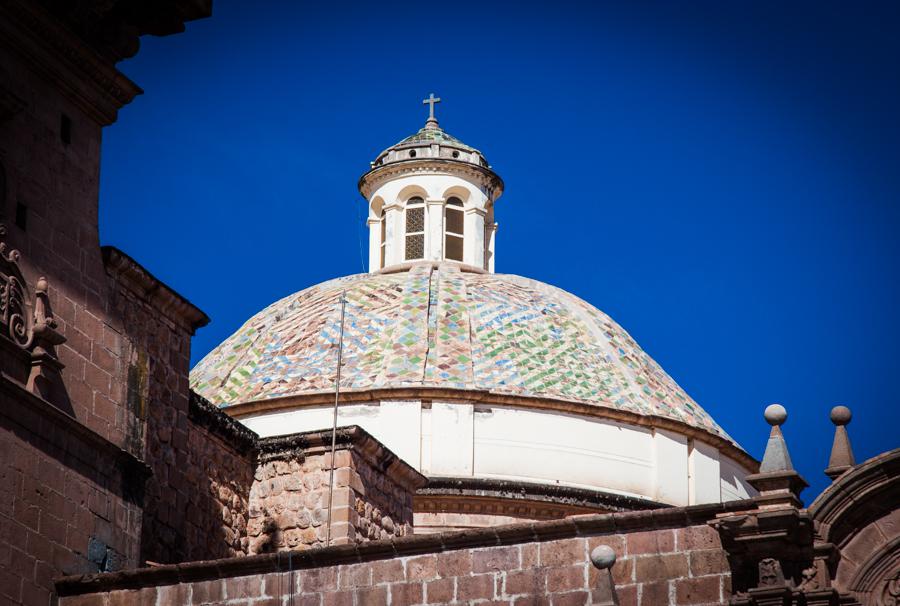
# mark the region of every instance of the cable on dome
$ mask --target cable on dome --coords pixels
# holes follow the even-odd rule
[[[335,458],[336,444],[336,434],[338,418],[338,407],[340,388],[342,359],[346,297],[346,292],[342,290],[340,299],[341,307],[339,342],[335,386],[335,396],[333,414],[333,420],[331,446],[331,461],[329,479],[328,506],[327,513],[326,536],[325,548],[330,545],[331,531],[332,507],[334,483]]]

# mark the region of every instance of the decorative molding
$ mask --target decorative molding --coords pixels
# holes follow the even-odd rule
[[[368,202],[372,194],[383,184],[398,177],[410,175],[451,175],[458,176],[478,184],[490,193],[490,202],[502,194],[504,187],[502,179],[489,168],[476,166],[467,162],[447,159],[429,158],[404,160],[374,168],[360,177],[358,184],[359,191]]]

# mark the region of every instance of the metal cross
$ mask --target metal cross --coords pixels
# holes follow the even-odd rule
[[[441,102],[441,99],[434,96],[434,93],[430,93],[429,98],[423,100],[423,104],[429,105],[429,121],[435,121],[434,112],[434,104]]]

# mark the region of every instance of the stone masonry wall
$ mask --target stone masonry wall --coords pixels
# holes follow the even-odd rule
[[[375,468],[372,463],[358,453],[353,453],[353,470],[355,474],[351,474],[350,485],[354,492],[354,507],[355,515],[350,514],[350,524],[355,530],[355,534],[352,538],[358,543],[367,540],[382,540],[410,535],[413,531],[413,492],[401,487],[383,472]]]
[[[154,586],[63,598],[61,606],[82,606],[107,604],[202,604],[315,605],[362,604],[399,606],[421,604],[585,605],[599,599],[600,573],[590,562],[589,553],[598,544],[610,545],[618,556],[612,571],[620,606],[706,606],[726,604],[731,593],[729,568],[716,531],[700,520],[680,526],[672,516],[674,527],[665,528],[666,521],[644,513],[595,515],[574,519],[414,537],[294,554],[289,566],[285,553],[266,561],[252,559],[253,574],[241,574],[239,560],[218,563],[216,570],[227,571],[228,579],[198,578],[199,570],[156,570]],[[195,581],[179,580],[190,574]]]
[[[247,553],[246,527],[248,512],[248,498],[253,477],[253,454],[255,434],[246,430],[194,394],[185,409],[161,406],[158,414],[151,408],[148,425],[148,463],[155,473],[148,483],[148,497],[145,509],[142,542],[143,558],[154,562],[178,562],[228,557]]]
[[[262,452],[250,493],[250,510],[248,528],[251,554],[324,546],[326,542],[328,492],[331,463],[331,453],[320,446],[305,449],[283,450],[276,454]],[[331,536],[333,545],[359,543],[371,540],[405,536],[412,533],[412,491],[400,485],[385,472],[378,472],[366,456],[356,450],[353,442],[342,442],[335,454],[334,486]],[[297,443],[304,443],[304,438],[300,436]]]

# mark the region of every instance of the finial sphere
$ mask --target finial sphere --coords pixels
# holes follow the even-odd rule
[[[773,426],[779,426],[784,424],[787,418],[787,412],[784,406],[780,404],[771,404],[765,409],[764,416],[768,423]]]
[[[612,567],[615,563],[616,559],[616,555],[613,549],[607,545],[600,545],[591,550],[590,558],[593,565],[599,569],[607,569]]]
[[[851,410],[848,407],[841,405],[832,408],[830,415],[831,421],[837,426],[848,425],[852,418]]]

